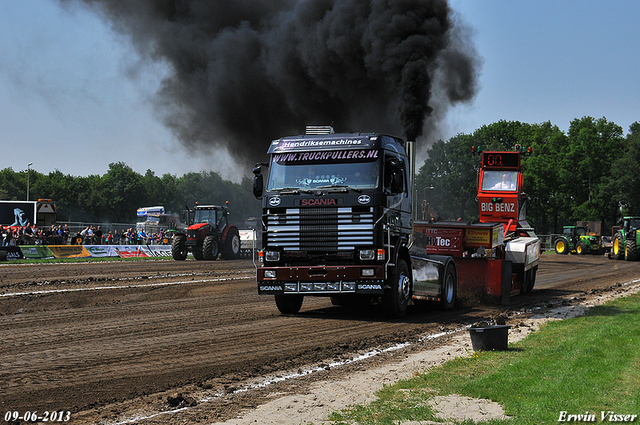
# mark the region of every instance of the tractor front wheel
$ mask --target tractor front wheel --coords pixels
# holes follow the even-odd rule
[[[576,247],[576,253],[580,255],[585,255],[587,251],[587,249],[586,245],[583,241],[579,241]]]
[[[203,243],[202,250],[203,255],[205,260],[216,260],[218,256],[219,252],[218,244],[216,238],[212,235],[207,235]]]
[[[555,250],[556,254],[564,255],[568,254],[569,250],[568,244],[566,240],[564,238],[560,238],[558,239],[557,239],[554,245]]]
[[[202,251],[202,246],[194,246],[192,250],[193,255],[196,260],[200,261],[204,259],[203,250]]]
[[[612,253],[612,258],[617,260],[621,260],[625,258],[624,252],[625,248],[624,244],[622,240],[622,236],[620,233],[616,233],[613,238],[611,251]]]

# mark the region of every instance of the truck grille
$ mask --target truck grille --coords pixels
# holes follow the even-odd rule
[[[373,208],[367,207],[344,207],[342,208],[293,208],[268,210],[266,220],[267,241],[266,246],[273,248],[280,248],[285,250],[318,251],[352,250],[358,247],[373,245],[373,235],[374,219]]]

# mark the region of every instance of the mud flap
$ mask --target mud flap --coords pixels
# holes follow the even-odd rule
[[[510,299],[512,283],[512,262],[508,260],[502,260],[501,297],[501,305],[510,305]]]

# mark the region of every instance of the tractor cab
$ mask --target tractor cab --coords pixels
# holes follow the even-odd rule
[[[621,220],[620,224],[620,228],[626,232],[630,232],[630,231],[639,229],[640,227],[640,217],[625,217]]]
[[[228,211],[227,207],[215,206],[202,206],[198,205],[191,212],[193,215],[193,221],[190,225],[189,230],[193,227],[200,228],[206,225],[208,225],[215,229],[220,229],[225,227],[227,223]]]
[[[587,229],[583,227],[573,226],[564,226],[563,229],[563,235],[571,239],[571,240],[575,240],[579,239],[580,236],[586,236],[587,234]]]

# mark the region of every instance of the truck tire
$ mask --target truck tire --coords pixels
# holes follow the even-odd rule
[[[205,237],[202,248],[202,254],[205,260],[216,260],[219,253],[219,249],[218,244],[216,239],[214,235],[209,235]]]
[[[370,299],[364,298],[360,296],[356,296],[352,294],[342,294],[340,295],[330,296],[331,304],[335,306],[346,307],[354,307],[364,303],[366,299],[366,301],[370,301]]]
[[[385,290],[382,300],[383,307],[385,314],[391,317],[401,317],[405,315],[410,297],[411,291],[411,279],[408,266],[404,260],[398,259],[395,269],[394,275],[388,283],[390,287],[389,289]]]
[[[229,229],[225,242],[225,248],[223,254],[225,259],[234,260],[238,259],[240,254],[240,239],[238,230],[234,227]]]
[[[583,241],[579,241],[576,247],[576,253],[580,255],[584,255],[587,253],[587,249],[586,245]]]
[[[612,243],[611,254],[612,252],[612,258],[616,260],[620,260],[624,259],[624,255],[625,247],[622,241],[622,236],[619,232],[614,235]]]
[[[175,236],[172,241],[171,250],[172,256],[174,260],[182,261],[186,259],[187,255],[187,250],[184,236]]]
[[[567,240],[563,238],[559,238],[555,241],[554,246],[556,254],[564,255],[568,254],[569,250],[569,246]]]
[[[275,302],[278,309],[282,314],[295,314],[299,312],[303,303],[304,295],[291,295],[275,294]]]
[[[627,240],[625,246],[625,260],[628,261],[634,261],[638,259],[637,245],[634,234],[630,235],[628,235]]]
[[[442,297],[442,306],[447,310],[455,308],[457,297],[457,274],[455,268],[451,262],[446,266],[445,273],[443,278]]]

